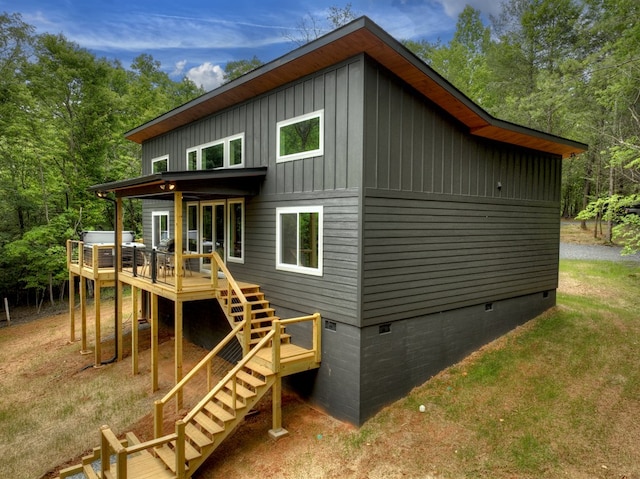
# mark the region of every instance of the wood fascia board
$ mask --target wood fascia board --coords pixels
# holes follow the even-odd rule
[[[556,139],[550,135],[540,132],[537,134],[520,132],[518,127],[511,128],[494,125],[489,125],[481,127],[470,129],[471,134],[477,136],[492,140],[519,146],[538,151],[546,152],[558,155],[564,159],[582,153],[588,149],[586,145],[580,143],[562,139]]]

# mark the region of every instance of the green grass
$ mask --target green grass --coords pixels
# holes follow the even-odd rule
[[[615,436],[621,432],[610,424],[631,420],[640,410],[640,374],[638,366],[640,355],[640,268],[636,265],[602,262],[562,261],[561,266],[561,285],[558,296],[558,306],[517,331],[509,334],[481,353],[451,368],[416,390],[402,404],[413,411],[420,404],[429,404],[429,410],[442,413],[445,419],[470,432],[472,439],[465,444],[463,452],[456,454],[454,470],[467,477],[561,477],[574,468],[589,464],[597,457],[628,463],[622,470],[638,470],[639,451]],[[483,468],[469,467],[470,457],[484,450]],[[572,286],[563,290],[562,282]]]

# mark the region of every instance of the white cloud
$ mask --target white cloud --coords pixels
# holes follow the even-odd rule
[[[442,6],[446,14],[451,18],[457,19],[458,15],[462,12],[466,5],[469,5],[475,9],[480,10],[482,13],[496,15],[500,13],[501,9],[501,2],[494,0],[437,0]]]
[[[181,60],[175,63],[175,67],[172,73],[171,72],[171,76],[182,76],[187,63],[187,60]]]
[[[198,66],[192,68],[187,71],[186,76],[197,85],[203,87],[207,92],[218,87],[224,82],[224,70],[218,65],[214,65],[208,61]]]

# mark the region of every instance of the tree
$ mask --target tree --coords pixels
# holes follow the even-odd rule
[[[352,9],[352,4],[348,3],[343,7],[331,6],[324,18],[313,15],[309,13],[301,18],[293,31],[284,33],[283,36],[298,46],[304,45],[335,29],[340,27],[356,19],[358,15]]]
[[[231,61],[226,64],[224,72],[225,72],[224,79],[225,83],[235,79],[257,68],[264,63],[255,56],[250,60],[245,60]]]

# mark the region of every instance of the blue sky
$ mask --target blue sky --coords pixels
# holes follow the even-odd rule
[[[35,27],[37,33],[62,33],[66,38],[91,51],[98,56],[119,59],[127,68],[135,57],[143,53],[149,53],[162,64],[162,69],[178,80],[185,75],[208,90],[220,85],[222,70],[228,61],[250,59],[255,55],[264,62],[272,61],[296,47],[286,36],[295,35],[297,27],[305,15],[325,19],[330,6],[344,7],[349,1],[329,0],[234,0],[228,1],[210,0],[0,0],[0,11],[21,14],[23,21]],[[487,14],[496,14],[500,4],[497,0],[351,0],[352,11],[358,15],[366,15],[397,39],[449,40],[455,28],[457,16],[467,3]]]

